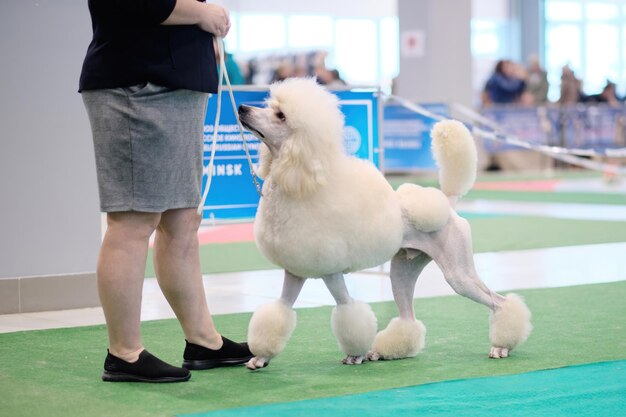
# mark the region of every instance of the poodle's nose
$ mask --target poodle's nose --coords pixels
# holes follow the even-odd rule
[[[239,115],[243,115],[248,113],[250,111],[251,107],[246,105],[240,105],[238,109],[238,111]]]

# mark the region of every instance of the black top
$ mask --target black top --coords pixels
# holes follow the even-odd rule
[[[88,4],[92,20],[93,38],[88,48],[80,76],[79,91],[123,87],[149,82],[165,87],[177,89],[186,89],[203,92],[217,92],[217,67],[212,34],[204,31],[195,25],[168,26],[159,24],[169,17],[175,6],[177,0],[89,0]]]

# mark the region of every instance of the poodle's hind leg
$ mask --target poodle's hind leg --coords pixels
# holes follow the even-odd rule
[[[413,303],[414,290],[417,279],[423,269],[432,259],[425,253],[410,249],[401,249],[393,258],[391,262],[391,280],[393,295],[399,311],[399,317],[393,318],[385,329],[379,332],[376,337],[372,349],[368,355],[369,360],[388,359],[398,359],[416,356],[424,348],[426,329],[422,322],[415,318]]]
[[[246,365],[248,369],[255,370],[267,366],[272,358],[282,352],[296,326],[296,313],[292,308],[303,286],[306,279],[294,275],[285,270],[281,299],[274,302],[260,306],[253,315],[250,321],[248,329],[248,342],[250,350],[255,356],[249,360]]]
[[[369,304],[351,298],[349,294],[342,274],[338,273],[323,278],[326,285],[337,304],[332,313],[331,320],[331,328],[338,342],[340,348],[346,355],[342,363],[353,365],[362,363],[371,347],[377,330],[377,320]]]
[[[471,232],[469,223],[454,212],[447,225],[440,231],[436,232],[430,242],[433,246],[429,248],[428,252],[441,269],[447,281],[457,293],[489,307],[490,311],[490,327],[489,331],[491,346],[489,358],[505,358],[513,348],[522,343],[528,338],[532,329],[530,312],[521,297],[515,294],[508,294],[506,297],[490,290],[479,278],[474,265],[471,240]]]

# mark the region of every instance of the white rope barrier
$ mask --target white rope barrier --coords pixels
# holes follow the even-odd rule
[[[626,169],[616,165],[583,158],[577,155],[597,157],[621,158],[626,157],[626,148],[606,149],[601,153],[594,150],[582,149],[570,149],[561,147],[531,144],[505,132],[505,129],[494,121],[464,106],[454,103],[454,108],[460,113],[476,122],[488,127],[494,131],[489,131],[472,123],[465,122],[475,136],[496,142],[508,144],[545,154],[555,159],[589,169],[617,175],[626,175]],[[446,119],[444,116],[438,115],[417,104],[396,95],[386,95],[386,99],[395,101],[404,107],[427,118],[438,121]]]

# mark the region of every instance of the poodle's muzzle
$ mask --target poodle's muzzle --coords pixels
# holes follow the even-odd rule
[[[260,139],[264,139],[265,135],[252,125],[252,111],[255,107],[241,104],[238,109],[239,118],[243,126],[254,134],[260,137]]]

